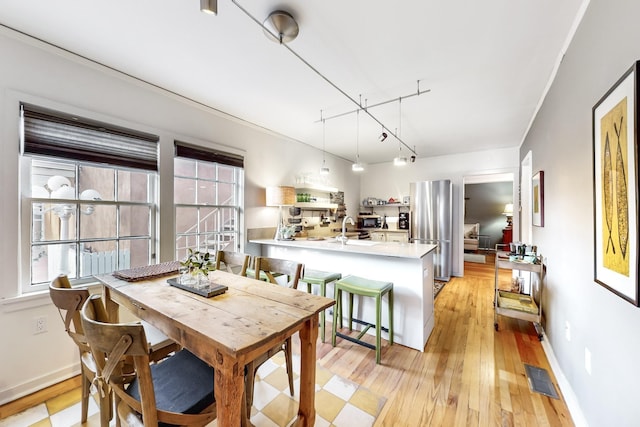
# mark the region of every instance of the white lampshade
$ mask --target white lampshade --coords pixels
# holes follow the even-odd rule
[[[51,192],[51,197],[55,199],[75,199],[75,189],[72,187],[65,185],[63,185],[56,190]]]
[[[513,204],[511,203],[507,203],[504,208],[503,215],[512,216],[513,214]]]
[[[290,186],[278,186],[274,187],[266,187],[266,206],[291,206],[295,204],[296,200],[295,188]]]
[[[81,200],[101,200],[101,196],[99,192],[96,190],[92,189],[88,189],[81,192],[80,197]]]
[[[52,193],[64,186],[71,187],[71,183],[69,179],[63,176],[58,175],[54,175],[49,178],[47,182],[46,187],[48,191]]]
[[[405,166],[407,163],[407,158],[399,155],[398,157],[394,158],[394,160],[393,162],[395,166]]]

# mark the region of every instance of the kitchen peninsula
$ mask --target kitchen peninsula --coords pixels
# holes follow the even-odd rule
[[[310,269],[338,272],[345,276],[350,274],[373,279],[394,282],[394,342],[423,352],[434,325],[433,294],[434,273],[433,268],[433,254],[436,246],[428,244],[389,243],[366,240],[349,240],[345,245],[332,238],[327,240],[280,240],[264,239],[250,240],[250,243],[261,245],[261,255],[270,257],[294,260],[305,264],[305,268]],[[362,303],[355,297],[354,302],[354,317],[371,322],[375,319],[375,302],[369,298],[363,298]],[[327,297],[333,297],[333,286],[327,288]],[[383,304],[382,319],[387,319],[386,304]],[[386,332],[382,336],[387,339]],[[354,322],[354,328],[359,327]]]

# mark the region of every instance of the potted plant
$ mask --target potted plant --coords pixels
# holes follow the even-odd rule
[[[182,273],[182,278],[181,276],[182,283],[187,283],[201,285],[208,283],[208,272],[215,270],[215,265],[210,258],[210,252],[202,252],[188,248],[188,254],[185,260],[180,262]]]

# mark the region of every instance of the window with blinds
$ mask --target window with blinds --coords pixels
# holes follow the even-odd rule
[[[244,175],[243,165],[244,161],[242,156],[217,150],[199,147],[176,141],[175,146],[174,171],[174,191],[176,238],[176,259],[185,259],[189,248],[214,254],[218,250],[227,250],[236,251],[240,249],[239,239],[243,199],[242,195]]]
[[[43,289],[58,274],[66,274],[75,284],[90,280],[92,276],[132,267],[147,265],[153,262],[157,209],[156,190],[158,162],[158,137],[153,135],[55,111],[28,104],[21,104],[21,166],[27,179],[21,180],[23,239],[30,251],[21,255],[30,262],[22,262],[22,277],[29,277],[28,284],[22,290],[26,292]]]

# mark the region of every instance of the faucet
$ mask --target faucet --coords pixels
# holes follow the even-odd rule
[[[346,235],[346,222],[348,221],[352,224],[350,225],[355,225],[353,218],[351,216],[347,216],[343,219],[342,226],[342,234],[336,238],[339,241],[343,244],[344,244],[348,241],[348,237]]]

